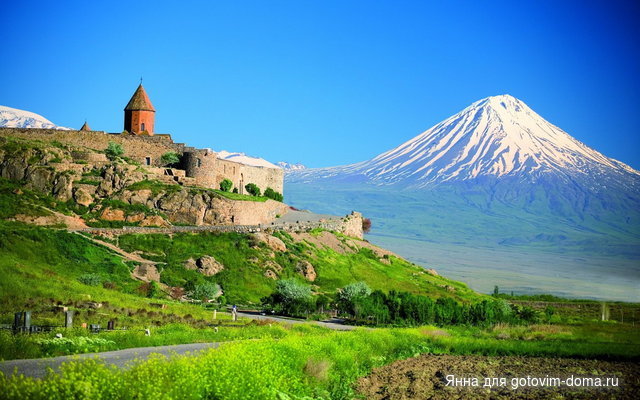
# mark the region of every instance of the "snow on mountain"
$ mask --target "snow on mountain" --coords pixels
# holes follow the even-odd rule
[[[283,161],[281,161],[276,164],[286,172],[291,171],[296,171],[303,170],[307,168],[306,166],[300,163],[295,164]]]
[[[40,115],[30,112],[0,105],[0,127],[17,128],[31,128],[50,129],[69,130],[69,128],[58,126]]]
[[[394,184],[398,183],[421,187],[449,181],[464,181],[487,177],[517,177],[533,182],[540,177],[554,175],[565,180],[606,175],[631,178],[637,185],[640,172],[623,163],[607,157],[575,139],[559,128],[546,121],[523,102],[509,95],[501,95],[482,99],[410,140],[370,160],[346,166],[306,170],[293,173],[287,178],[293,181],[306,181],[324,178],[360,177],[375,184]]]
[[[261,158],[252,157],[247,155],[243,153],[223,151],[217,152],[218,158],[232,161],[247,165],[260,167],[271,168],[280,168],[280,167],[265,160]]]

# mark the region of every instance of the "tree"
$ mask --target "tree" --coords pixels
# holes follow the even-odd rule
[[[233,186],[233,185],[232,181],[226,178],[220,182],[220,190],[225,192],[229,192]]]
[[[356,306],[357,300],[369,296],[372,292],[368,285],[365,282],[361,281],[347,285],[339,290],[337,296],[338,302],[341,310],[351,315],[355,315],[356,311]]]
[[[307,313],[315,311],[315,302],[313,298],[311,289],[309,286],[292,279],[285,279],[277,282],[275,292],[261,300],[265,308],[269,308],[275,312],[282,313],[286,315],[301,316]]]
[[[161,157],[161,161],[163,166],[170,166],[175,165],[179,163],[180,159],[179,155],[175,152],[166,152],[168,153],[164,153]]]
[[[493,296],[496,297],[499,295],[499,287],[496,285],[495,285],[493,293]]]
[[[283,201],[283,195],[269,187],[267,187],[267,188],[264,192],[264,196],[273,200],[281,202]]]
[[[362,223],[362,227],[363,233],[369,233],[372,225],[371,220],[368,218],[363,218]]]
[[[191,293],[191,297],[195,299],[201,300],[210,299],[214,299],[222,294],[222,291],[219,285],[212,283],[206,282],[204,283],[196,284],[192,292]]]
[[[124,150],[122,146],[122,145],[119,144],[112,141],[110,141],[107,148],[105,150],[106,157],[113,161],[114,160],[119,157],[120,157],[124,154]]]
[[[261,191],[257,185],[253,183],[249,183],[245,185],[245,187],[246,191],[253,196],[260,196],[261,192]]]

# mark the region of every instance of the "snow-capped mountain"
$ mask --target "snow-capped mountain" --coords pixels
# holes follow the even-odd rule
[[[625,185],[637,186],[640,172],[623,163],[607,157],[580,142],[536,113],[523,102],[509,95],[502,95],[482,99],[410,140],[370,160],[346,166],[306,170],[292,173],[287,179],[293,182],[312,181],[318,179],[354,179],[367,181],[376,184],[399,184],[415,187],[424,187],[451,181],[467,181],[489,178],[515,177],[534,183],[540,178],[554,176],[565,181],[586,178],[603,187],[612,180],[623,180]],[[605,181],[593,178],[606,177]]]
[[[233,161],[242,164],[253,166],[269,168],[280,168],[280,167],[264,159],[255,157],[249,156],[244,153],[232,152],[224,151],[217,152],[218,158]]]
[[[283,161],[281,161],[276,164],[286,172],[292,171],[296,171],[303,170],[307,168],[306,166],[300,163],[291,163]]]
[[[58,126],[40,115],[30,112],[0,105],[0,127],[17,128],[29,128],[52,129],[68,130],[69,128]]]

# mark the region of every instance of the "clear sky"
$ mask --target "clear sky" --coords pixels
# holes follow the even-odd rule
[[[0,31],[4,50],[0,70],[0,104],[39,113],[55,123],[78,129],[86,119],[93,129],[120,132],[123,128],[123,109],[143,75],[145,87],[156,109],[156,132],[173,134],[175,140],[199,147],[242,152],[274,161],[300,162],[313,167],[340,165],[368,159],[405,141],[483,97],[507,93],[520,98],[542,116],[593,148],[640,169],[640,23],[638,1],[331,1],[248,1],[166,2],[8,1],[1,6]]]

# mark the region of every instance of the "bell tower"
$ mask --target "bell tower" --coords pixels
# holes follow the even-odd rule
[[[129,101],[124,110],[125,114],[124,125],[124,130],[128,131],[129,133],[139,135],[143,134],[154,135],[154,128],[155,110],[142,84],[140,84]]]

